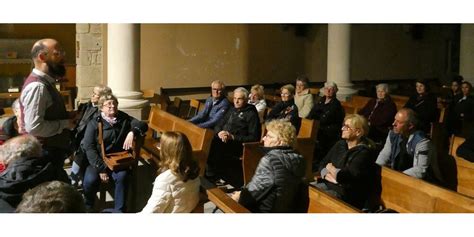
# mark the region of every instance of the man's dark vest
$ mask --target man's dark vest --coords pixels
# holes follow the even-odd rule
[[[25,81],[22,88],[22,94],[25,87],[29,84],[33,82],[39,82],[43,84],[47,90],[52,99],[53,103],[45,110],[44,120],[50,121],[59,120],[63,120],[68,119],[68,113],[65,107],[64,101],[60,93],[56,88],[56,87],[49,82],[44,78],[37,75],[33,73],[31,73]],[[48,143],[52,143],[48,140],[54,140],[54,144],[47,144],[49,145],[56,146],[56,144],[61,147],[63,146],[59,144],[58,145],[57,140],[61,140],[62,138],[66,139],[70,139],[69,134],[64,134],[65,129],[61,134],[58,134],[48,138],[38,137],[38,138],[43,144]],[[22,117],[21,125],[26,133],[24,123],[24,107],[20,100],[20,106]]]

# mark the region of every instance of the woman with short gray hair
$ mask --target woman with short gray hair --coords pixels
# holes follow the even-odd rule
[[[376,90],[377,98],[374,98],[368,101],[366,105],[357,113],[363,115],[368,121],[370,129],[368,135],[368,137],[377,143],[383,145],[385,141],[389,131],[392,125],[397,109],[395,104],[392,100],[389,94],[388,85],[384,83],[376,85]]]

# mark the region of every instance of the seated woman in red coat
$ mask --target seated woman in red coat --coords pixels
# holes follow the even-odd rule
[[[374,143],[366,137],[368,126],[367,120],[363,116],[356,114],[350,114],[345,117],[342,129],[342,140],[338,141],[331,149],[321,163],[320,173],[322,178],[321,182],[318,181],[315,186],[322,189],[331,194],[360,209],[365,207],[375,186],[376,168],[375,161],[376,157],[373,151]]]
[[[389,95],[388,85],[384,83],[376,85],[376,90],[377,98],[372,99],[357,113],[364,116],[368,120],[369,128],[369,132],[368,137],[375,142],[383,145],[393,122],[393,119],[397,111],[396,106]]]

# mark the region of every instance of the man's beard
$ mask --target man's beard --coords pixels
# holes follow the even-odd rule
[[[48,67],[48,74],[54,78],[59,79],[65,76],[66,74],[66,69],[63,63],[54,63],[50,61],[46,61],[46,63]]]

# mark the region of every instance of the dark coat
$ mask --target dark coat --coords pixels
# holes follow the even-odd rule
[[[0,174],[0,198],[9,203],[12,207],[16,207],[22,199],[23,194],[30,189],[44,182],[57,180],[69,183],[67,176],[61,174],[47,158],[29,158],[21,157],[11,162],[5,171]]]
[[[395,104],[389,96],[382,100],[377,103],[377,99],[372,99],[357,113],[367,118],[370,126],[369,135],[367,136],[376,142],[384,142],[392,125],[395,116],[397,112],[397,109]]]
[[[340,139],[341,133],[341,129],[345,114],[345,112],[340,102],[337,98],[333,98],[329,103],[325,104],[325,95],[319,101],[313,108],[308,116],[309,119],[320,120],[320,127],[318,131],[317,139],[319,143],[321,151],[321,157],[323,157],[332,146]]]
[[[304,158],[289,147],[277,147],[273,148],[264,148],[266,155],[260,160],[255,173],[251,180],[242,191],[239,202],[253,212],[269,212],[284,213],[307,212],[308,202],[308,188],[304,180],[305,175],[306,165]]]
[[[341,170],[337,174],[337,179],[338,184],[336,184],[323,180],[330,190],[337,192],[341,196],[343,200],[356,207],[362,210],[375,186],[376,168],[375,164],[376,156],[366,140],[349,150],[345,140],[340,140],[332,147],[322,162],[320,168],[320,172],[328,163],[332,163],[336,168]]]
[[[234,141],[241,143],[246,142],[252,142],[259,141],[261,136],[261,127],[257,110],[254,105],[246,104],[243,108],[237,109],[235,107],[231,107],[227,112],[224,117],[216,126],[214,130],[217,135],[221,131],[227,131],[231,133],[234,137]]]
[[[117,123],[113,126],[101,118],[99,114],[88,123],[81,145],[86,152],[87,158],[90,165],[91,165],[100,172],[104,171],[108,168],[102,160],[101,147],[98,142],[98,119],[102,119],[103,123],[103,137],[105,152],[110,153],[123,151],[123,144],[127,135],[131,131],[133,131],[135,137],[145,134],[149,126],[144,122],[138,120],[121,111],[118,111],[117,118]]]
[[[223,117],[231,105],[228,99],[225,97],[220,98],[215,104],[212,97],[206,98],[204,109],[195,116],[189,120],[189,121],[198,126],[204,128],[208,128],[213,129],[216,125]]]
[[[415,111],[420,123],[418,127],[427,134],[431,133],[430,132],[431,123],[438,121],[439,116],[439,112],[437,106],[437,101],[436,97],[431,94],[427,94],[423,96],[415,95],[411,96],[407,102],[404,107],[409,108]]]
[[[298,109],[292,98],[291,100],[287,101],[282,101],[276,104],[271,110],[267,117],[266,121],[270,121],[276,119],[286,119],[291,122],[291,124],[295,127],[297,132],[298,132],[301,124],[301,118],[300,118],[298,113]]]
[[[0,128],[0,140],[1,140],[0,144],[2,144],[3,141],[5,141],[11,138],[19,135],[18,131],[15,127],[15,124],[17,124],[17,117],[15,116],[11,116],[13,117],[10,117],[6,120],[4,122]]]

